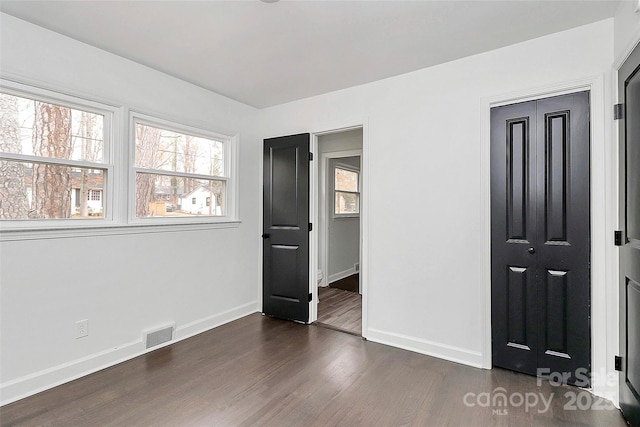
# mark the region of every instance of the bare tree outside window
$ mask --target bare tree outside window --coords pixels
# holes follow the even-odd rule
[[[160,129],[152,127],[138,125],[136,128],[136,166],[155,169],[156,164],[158,163],[160,151]],[[154,199],[155,180],[153,175],[149,174],[136,174],[136,215],[139,217],[145,217],[150,215],[150,204]]]
[[[103,158],[103,124],[104,116],[48,102],[2,93],[0,97],[0,115],[2,119],[2,131],[0,145],[0,219],[22,220],[33,219],[60,219],[81,217],[85,218],[92,215],[102,216],[103,204],[86,202],[89,189],[104,192],[104,170],[100,169]],[[96,163],[96,168],[70,165],[66,161],[79,161],[87,164]]]
[[[29,207],[27,197],[25,178],[25,169],[24,164],[16,162],[2,160],[0,163],[0,219],[27,218]],[[0,94],[0,123],[2,124],[0,130],[0,152],[7,152],[21,154],[22,150],[18,118],[18,101],[16,97]]]
[[[0,219],[18,220],[43,219],[86,218],[90,216],[103,216],[103,202],[87,202],[88,190],[104,191],[104,169],[100,169],[103,160],[104,116],[48,102],[2,93],[0,97],[0,115],[2,119],[2,131],[0,145]],[[65,161],[77,161],[88,165],[72,165]],[[95,169],[90,165],[95,163]]]
[[[33,201],[30,217],[35,218],[70,218],[71,208],[70,180],[71,176],[69,168],[46,164],[35,164],[33,170]],[[33,140],[33,154],[45,157],[52,157],[62,159],[71,159],[71,112],[69,108],[40,102],[34,102],[35,114]]]
[[[115,200],[125,206],[135,201],[135,206],[129,206],[136,218],[161,217],[227,217],[227,191],[230,187],[230,156],[236,149],[232,138],[178,124],[156,125],[151,123],[164,122],[133,113],[134,163],[129,165],[122,155],[112,150],[108,140],[112,130],[114,109],[91,101],[3,81],[0,96],[0,219],[6,227],[14,229],[28,228],[27,222],[31,222],[35,228],[47,228],[57,219],[53,228],[75,226],[74,219],[101,218],[120,223],[120,215],[106,210],[105,203]],[[122,179],[117,171],[129,166],[135,178],[132,198],[127,194],[113,194],[107,184],[113,182],[118,189]]]
[[[226,186],[224,163],[224,142],[212,139],[161,128],[148,124],[136,123],[136,157],[135,161],[136,173],[136,217],[165,216],[224,216],[224,193]]]

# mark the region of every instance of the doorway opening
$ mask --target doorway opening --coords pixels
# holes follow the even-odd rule
[[[360,336],[362,335],[362,288],[360,274],[362,238],[361,210],[362,206],[362,169],[363,128],[356,128],[317,135],[316,151],[318,159],[316,178],[317,188],[317,221],[318,225],[316,258],[317,262],[315,292],[317,307],[316,324]]]

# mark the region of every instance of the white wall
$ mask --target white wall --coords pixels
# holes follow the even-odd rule
[[[635,12],[637,1],[624,0],[619,3],[614,20],[614,57],[616,61],[621,63],[636,45],[640,39],[640,12]]]
[[[354,263],[359,263],[360,231],[360,221],[359,217],[334,217],[333,212],[335,202],[334,191],[335,187],[334,176],[335,167],[341,165],[346,165],[358,170],[360,170],[360,157],[345,157],[341,158],[330,159],[328,171],[328,202],[329,207],[328,218],[328,275],[329,283],[343,278],[355,273]]]
[[[255,167],[260,158],[257,110],[145,67],[9,16],[1,14],[0,72],[3,78],[14,79],[121,107],[123,117],[127,118],[127,107],[140,112],[217,131],[240,134],[240,198],[239,203],[241,224],[231,228],[188,231],[15,241],[5,241],[0,244],[1,321],[1,363],[2,399],[4,403],[143,351],[141,331],[167,322],[175,322],[179,339],[259,309],[260,265],[258,223],[260,178]],[[75,340],[75,321],[89,319],[89,337]],[[208,278],[201,267],[210,265],[216,274]]]
[[[476,366],[485,366],[487,344],[482,340],[489,322],[482,304],[488,288],[485,278],[487,235],[482,213],[487,203],[488,181],[483,178],[481,136],[487,125],[483,99],[566,83],[585,78],[598,80],[605,92],[593,101],[599,124],[610,118],[610,71],[613,60],[613,19],[596,23],[396,77],[262,110],[261,129],[265,136],[293,134],[307,131],[318,132],[364,123],[364,169],[368,212],[364,212],[365,253],[362,266],[365,314],[363,335],[369,339]],[[606,348],[606,338],[613,327],[605,321],[606,316],[598,311],[594,321],[594,348],[604,348],[610,353],[594,359],[593,370],[608,369],[604,359],[612,356],[617,349]],[[608,193],[605,168],[599,155],[594,159],[593,180],[594,200],[605,202],[603,193]],[[593,135],[593,152],[602,153],[610,151],[610,128]],[[606,249],[603,244],[592,253],[596,271],[612,268],[604,263]],[[591,285],[598,296],[607,285],[602,274]],[[600,241],[606,230],[602,226],[595,237]],[[592,214],[601,218],[605,207]],[[391,211],[388,206],[403,206]]]
[[[361,150],[362,148],[363,132],[361,128],[321,135],[318,138],[318,151],[320,154],[355,150]]]

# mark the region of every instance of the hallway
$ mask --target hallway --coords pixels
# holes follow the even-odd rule
[[[319,300],[318,307],[318,319],[316,323],[338,330],[343,331],[359,336],[362,334],[362,296],[357,291],[358,275],[353,275],[333,283],[328,287],[318,287]]]

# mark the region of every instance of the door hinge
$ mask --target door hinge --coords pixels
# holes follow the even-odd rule
[[[617,230],[615,231],[614,232],[614,245],[617,246],[622,246],[622,231]]]
[[[309,161],[313,161],[313,153],[311,152],[309,152]]]
[[[617,371],[621,372],[622,370],[622,357],[618,356],[615,356],[614,363],[614,369]]]
[[[614,107],[614,120],[619,120],[624,118],[624,104],[620,104],[615,104]]]
[[[308,231],[311,232],[313,228],[312,223],[308,223]]]
[[[311,302],[312,300],[312,293],[309,293],[308,296],[308,302]]]

